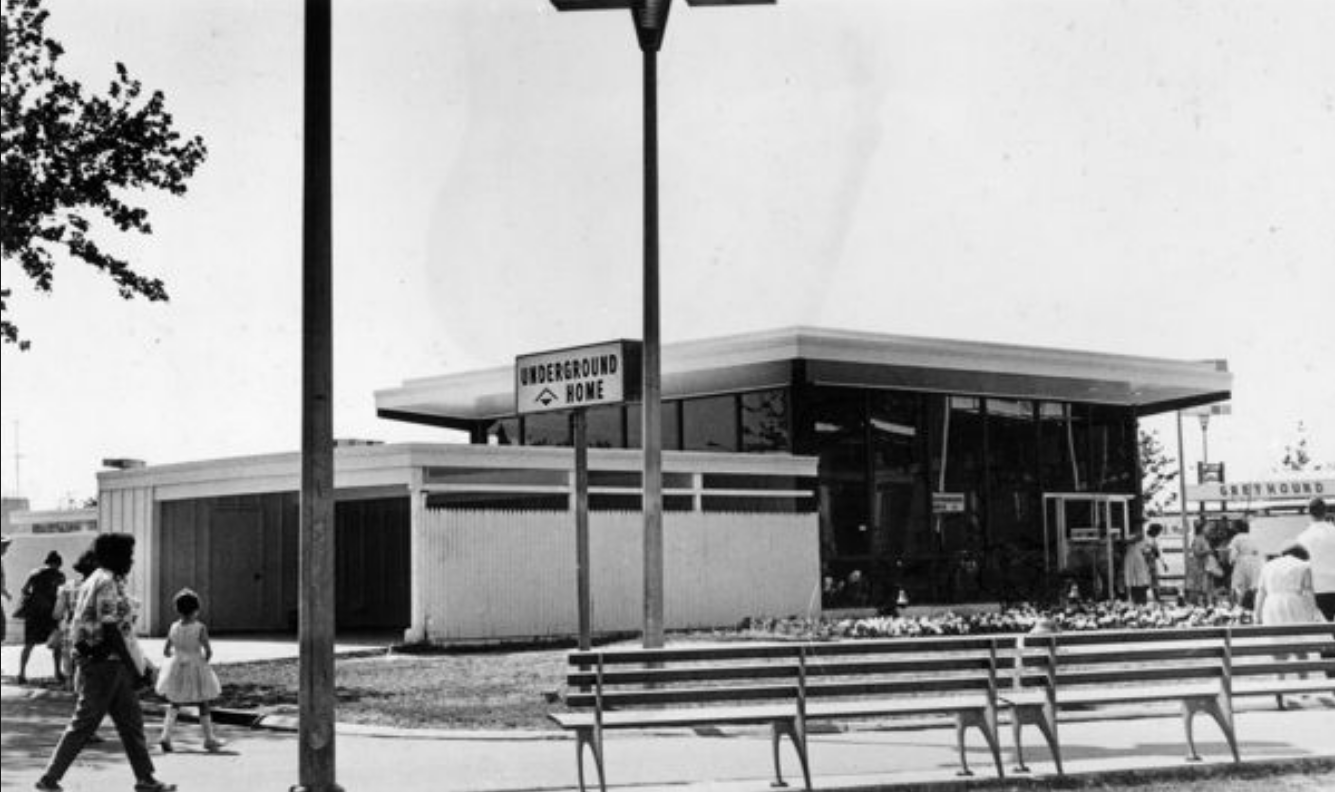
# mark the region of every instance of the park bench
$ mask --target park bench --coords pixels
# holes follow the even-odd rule
[[[1235,730],[1233,699],[1242,696],[1277,696],[1293,694],[1335,692],[1335,682],[1324,674],[1335,669],[1335,660],[1319,657],[1335,643],[1335,625],[1319,624],[1080,632],[1028,635],[1017,639],[1011,688],[1000,693],[1003,704],[1010,708],[1018,769],[1025,771],[1021,738],[1024,725],[1036,725],[1047,742],[1059,774],[1063,773],[1059,734],[1060,712],[1073,709],[1089,710],[1107,706],[1172,701],[1181,705],[1189,761],[1199,761],[1193,734],[1193,718],[1202,712],[1214,719],[1224,733],[1235,762],[1240,760]]]
[[[969,775],[964,738],[970,726],[982,731],[1000,777],[1004,775],[997,732],[999,645],[1010,645],[1010,639],[966,637],[952,638],[758,644],[748,643],[654,649],[616,649],[570,653],[564,700],[567,710],[548,714],[562,728],[575,731],[579,789],[585,790],[584,753],[592,753],[600,790],[606,789],[604,732],[611,730],[758,725],[769,725],[776,786],[784,786],[780,753],[782,739],[786,736],[795,749],[806,790],[811,788],[811,766],[807,736],[812,721],[901,716],[943,715],[954,719],[962,775]]]

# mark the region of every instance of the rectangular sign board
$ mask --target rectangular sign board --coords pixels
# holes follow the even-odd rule
[[[618,340],[603,343],[527,355],[517,356],[515,367],[516,411],[520,414],[543,413],[636,401],[640,398],[642,344],[638,341]]]
[[[961,514],[965,512],[965,493],[935,492],[932,495],[932,504],[933,514]]]
[[[1328,498],[1335,494],[1335,479],[1277,479],[1259,481],[1213,482],[1187,486],[1187,501],[1267,501],[1286,500],[1305,501],[1315,497]]]

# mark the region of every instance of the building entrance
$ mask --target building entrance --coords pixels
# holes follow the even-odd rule
[[[1131,495],[1091,493],[1044,493],[1043,525],[1044,529],[1045,571],[1050,583],[1059,585],[1063,596],[1077,594],[1079,598],[1107,599],[1116,595],[1121,549],[1129,532]]]

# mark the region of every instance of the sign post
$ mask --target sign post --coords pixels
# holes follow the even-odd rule
[[[639,371],[641,348],[640,342],[622,340],[598,344],[516,357],[515,376],[516,410],[520,415],[570,410],[570,424],[574,449],[574,482],[578,625],[580,650],[591,649],[591,598],[588,511],[587,410],[591,406],[619,404],[639,399],[639,381],[627,372]]]

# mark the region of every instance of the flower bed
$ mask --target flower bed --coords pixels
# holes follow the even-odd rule
[[[834,640],[843,639],[1008,634],[1027,632],[1041,619],[1047,618],[1053,627],[1061,631],[1129,629],[1156,629],[1251,624],[1251,613],[1239,607],[1223,607],[1133,605],[1119,602],[1099,602],[1046,610],[1028,606],[1013,607],[996,612],[957,614],[952,612],[931,616],[905,617],[895,616],[835,619],[810,619],[797,617],[745,619],[737,629],[746,637],[794,640]]]

